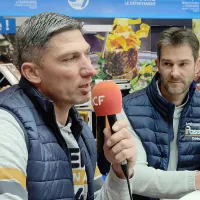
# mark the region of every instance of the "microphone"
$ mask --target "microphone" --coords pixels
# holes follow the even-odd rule
[[[114,132],[112,129],[112,127],[117,120],[116,115],[122,111],[122,96],[121,91],[117,84],[112,81],[104,81],[97,84],[93,87],[92,94],[92,103],[96,116],[107,116],[112,134],[114,134]],[[121,167],[124,174],[127,180],[128,187],[130,198],[132,200],[132,196],[130,187],[128,169],[126,160],[125,160],[121,162]]]
[[[116,115],[122,111],[122,96],[120,88],[114,82],[110,81],[104,81],[97,84],[93,87],[92,94],[92,103],[96,116],[107,116],[111,129],[112,135],[114,132],[112,131],[112,127],[117,120]]]
[[[96,116],[107,116],[111,130],[111,133],[114,134],[114,132],[112,129],[112,127],[117,120],[116,115],[122,111],[122,96],[120,88],[114,82],[110,81],[104,81],[97,84],[93,87],[92,94],[92,103]],[[121,165],[127,165],[127,161],[125,160],[123,161],[122,161]]]

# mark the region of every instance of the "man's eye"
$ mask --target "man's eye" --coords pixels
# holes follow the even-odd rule
[[[69,57],[64,59],[63,62],[73,61],[73,60],[77,58],[74,56],[73,57]]]
[[[180,66],[183,67],[187,66],[187,63],[180,63]]]
[[[167,66],[172,66],[172,64],[168,62],[165,62],[164,65]]]
[[[90,56],[90,52],[86,52],[88,53],[85,53],[85,56],[89,57]]]

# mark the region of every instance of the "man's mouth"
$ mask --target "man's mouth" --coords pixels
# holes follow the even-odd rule
[[[82,88],[88,88],[86,87],[90,86],[90,84],[86,84],[79,87]]]

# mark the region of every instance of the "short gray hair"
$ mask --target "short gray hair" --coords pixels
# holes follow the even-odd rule
[[[176,27],[172,27],[168,29],[167,29],[161,33],[160,39],[159,40],[157,44],[157,56],[160,61],[162,47],[169,46],[169,45],[176,46],[184,45],[186,44],[190,46],[192,50],[193,56],[195,61],[198,59],[199,55],[199,42],[196,35],[194,34],[192,30],[188,29],[180,28]]]
[[[16,34],[16,40],[14,58],[14,63],[16,67],[20,70],[23,63],[26,62],[31,62],[39,64],[42,57],[43,51],[48,47],[48,43],[52,36],[56,34],[57,33],[67,30],[72,30],[77,29],[81,31],[83,24],[80,22],[65,15],[51,12],[46,12],[34,16],[26,20],[19,28]]]

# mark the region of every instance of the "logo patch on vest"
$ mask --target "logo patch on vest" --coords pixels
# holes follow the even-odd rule
[[[188,137],[193,137],[190,139],[195,140],[199,140],[200,142],[200,123],[188,123],[186,122],[185,132],[185,136]]]

